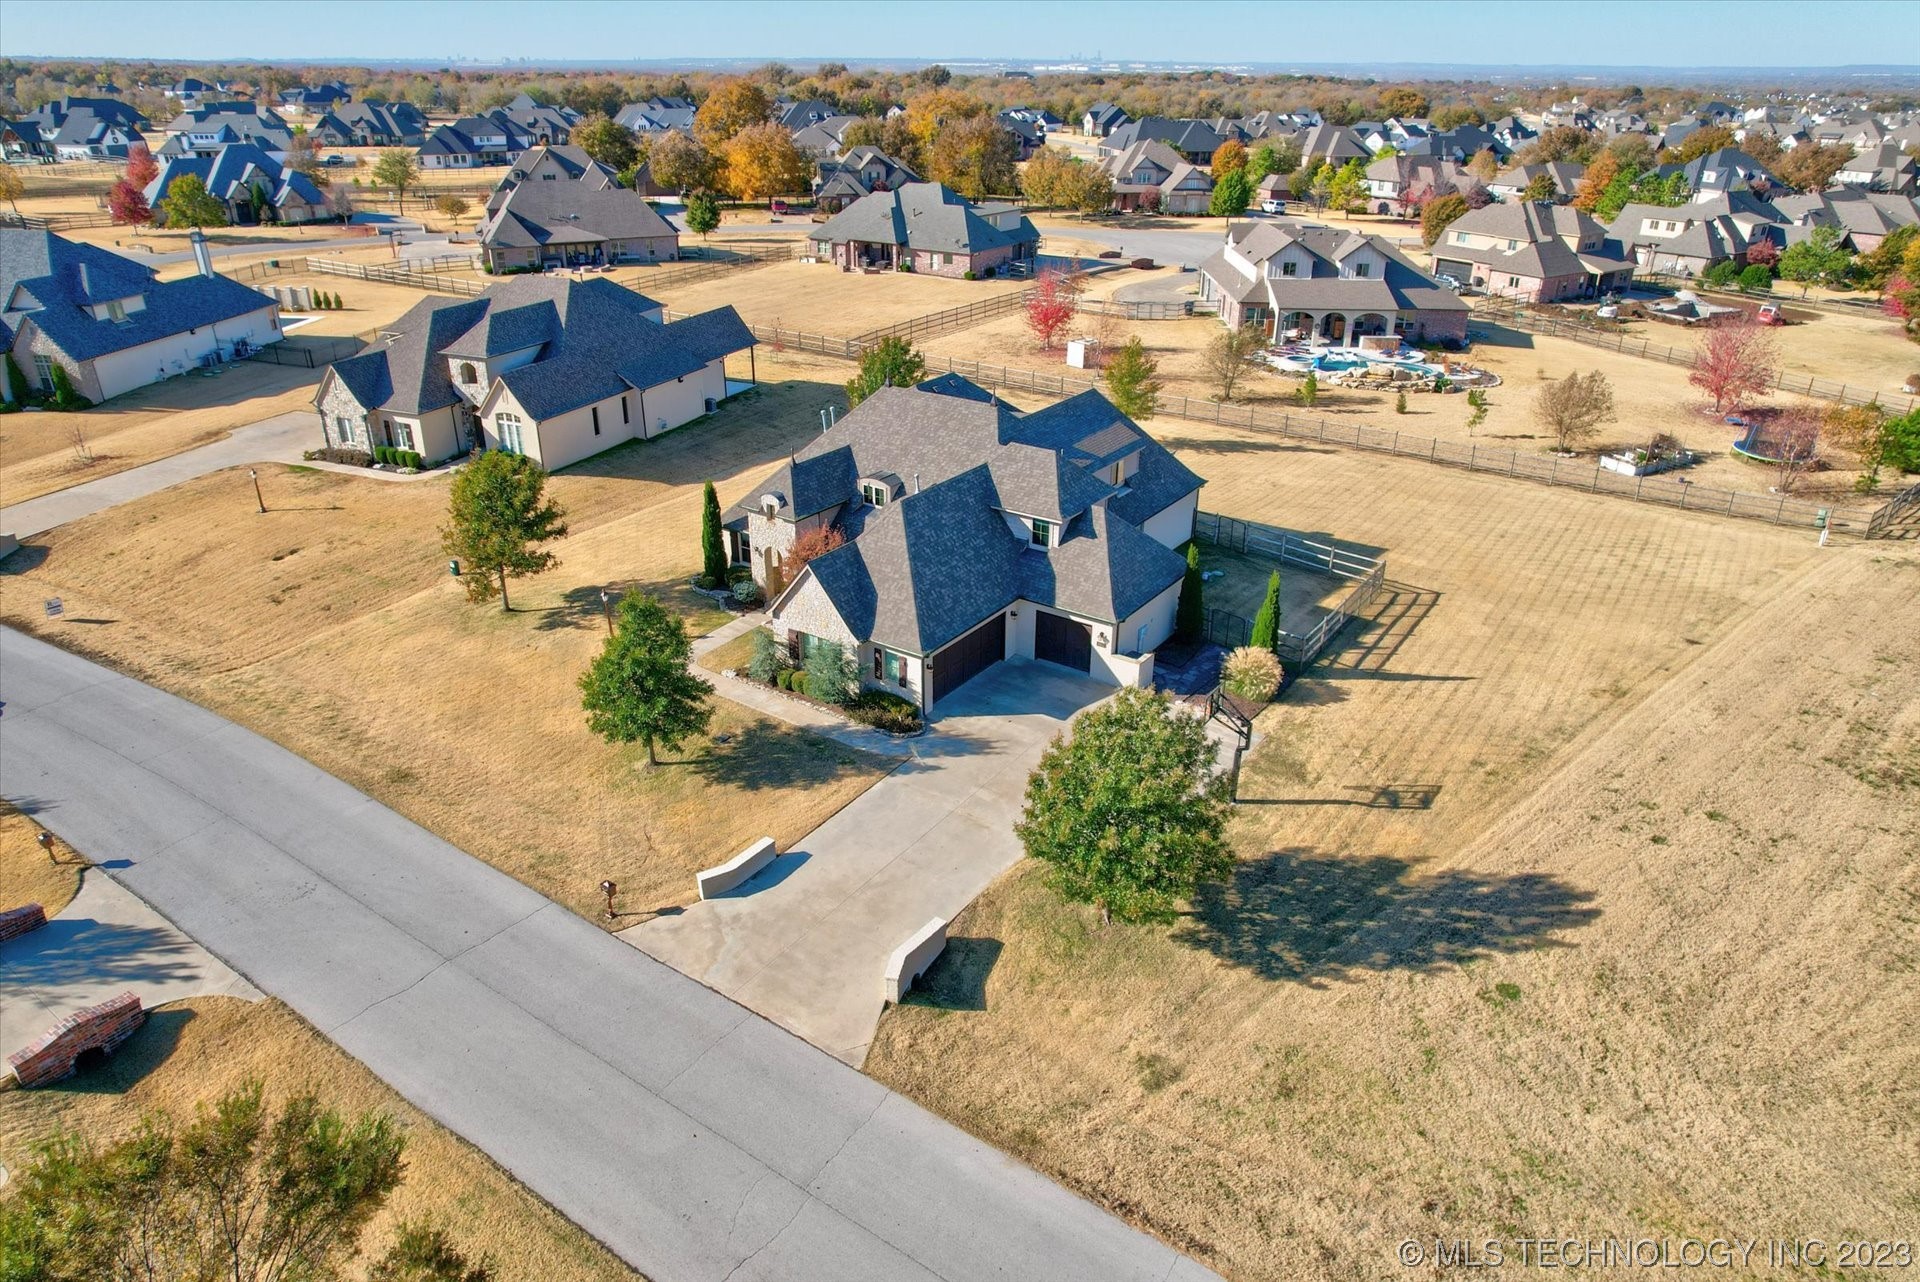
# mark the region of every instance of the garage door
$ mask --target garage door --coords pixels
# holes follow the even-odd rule
[[[1005,618],[997,614],[932,656],[931,696],[935,705],[950,693],[1005,656]]]
[[[1092,647],[1091,632],[1088,626],[1068,617],[1041,610],[1036,619],[1035,657],[1083,672],[1090,671]]]

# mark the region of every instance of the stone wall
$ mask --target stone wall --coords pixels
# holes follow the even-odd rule
[[[139,996],[129,992],[61,1019],[39,1039],[8,1057],[8,1064],[23,1087],[35,1087],[64,1079],[74,1073],[78,1056],[93,1049],[110,1054],[142,1025],[146,1016]]]
[[[353,396],[342,379],[336,377],[329,380],[327,388],[320,401],[319,408],[326,440],[330,446],[369,449],[371,445],[366,412]],[[354,439],[350,441],[341,439],[335,420],[343,416],[352,424]]]

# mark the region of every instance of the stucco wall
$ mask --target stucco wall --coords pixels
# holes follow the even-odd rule
[[[1175,623],[1181,584],[1176,582],[1122,622],[1116,630],[1115,648],[1124,653],[1146,653],[1154,650],[1170,637]],[[1116,670],[1113,677],[1116,684],[1125,684],[1125,678]]]
[[[265,300],[260,310],[83,362],[70,359],[37,327],[24,322],[14,344],[15,356],[29,382],[37,380],[32,355],[45,354],[58,360],[68,371],[78,393],[95,403],[199,367],[202,357],[215,351],[231,354],[236,340],[244,339],[255,348],[279,341],[282,335],[277,326],[277,305]]]
[[[1144,532],[1167,547],[1178,549],[1191,539],[1198,496],[1197,490],[1147,519],[1141,528]]]

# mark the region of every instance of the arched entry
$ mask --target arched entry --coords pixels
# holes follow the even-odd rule
[[[1384,335],[1389,332],[1389,323],[1384,315],[1377,313],[1365,313],[1355,319],[1352,334],[1355,341],[1362,337]]]
[[[1281,316],[1277,326],[1276,337],[1283,339],[1291,335],[1302,337],[1312,336],[1315,318],[1310,314],[1300,311],[1292,311]]]
[[[1330,343],[1340,343],[1344,341],[1346,334],[1346,319],[1344,315],[1336,313],[1330,313],[1324,319],[1322,327],[1322,336]]]

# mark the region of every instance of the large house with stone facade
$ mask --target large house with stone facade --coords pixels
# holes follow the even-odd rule
[[[964,683],[1003,659],[1057,664],[1115,685],[1150,685],[1154,652],[1172,632],[1186,562],[1177,550],[1191,538],[1201,480],[1095,390],[1025,414],[954,374],[908,388],[882,388],[804,447],[724,515],[733,561],[747,565],[770,598],[771,628],[797,659],[829,641],[854,653],[866,684],[903,695],[930,712]],[[781,561],[802,534],[825,527],[837,528],[845,542],[784,577]]]
[[[249,225],[271,222],[294,224],[316,221],[331,217],[326,193],[306,174],[286,166],[252,143],[237,143],[224,146],[210,155],[192,154],[166,156],[159,172],[144,190],[143,197],[151,209],[160,211],[173,184],[189,174],[200,179],[209,193],[222,204],[228,224]]]
[[[949,188],[933,182],[910,182],[891,190],[877,191],[856,200],[809,234],[813,256],[846,270],[910,270],[918,273],[960,278],[985,278],[1038,255],[1039,234],[1029,219],[1016,210],[979,210]]]
[[[1206,214],[1209,209],[1215,179],[1206,170],[1188,162],[1162,141],[1150,139],[1136,143],[1122,151],[1106,153],[1096,162],[1112,183],[1115,208],[1122,211],[1144,210],[1178,214]]]
[[[54,366],[62,367],[78,394],[96,403],[168,377],[240,357],[283,338],[276,301],[215,272],[199,232],[192,237],[198,273],[162,283],[153,269],[101,248],[72,242],[46,231],[0,228],[0,349],[10,352],[32,389],[44,394],[54,391]],[[12,396],[6,380],[0,377],[0,395]]]
[[[599,172],[591,168],[574,181],[522,180],[488,201],[488,214],[479,231],[481,258],[489,272],[525,271],[546,267],[604,266],[625,262],[657,262],[679,258],[679,232],[637,191],[617,186],[595,186]],[[547,150],[545,159],[557,166],[553,148]],[[538,147],[520,157],[522,161],[541,152]]]
[[[383,333],[376,347],[330,366],[314,396],[328,447],[367,450],[383,445],[416,452],[432,463],[479,447],[525,455],[552,471],[634,439],[650,439],[711,413],[739,385],[727,382],[725,357],[751,348],[755,340],[731,306],[665,324],[662,305],[609,280],[541,276],[501,282],[474,299],[425,298]]]
[[[1411,341],[1463,341],[1470,307],[1452,291],[1417,268],[1380,236],[1321,226],[1290,226],[1264,222],[1232,226],[1222,247],[1200,265],[1201,299],[1217,303],[1223,322],[1231,328],[1257,323],[1277,342],[1291,338],[1356,347],[1363,338],[1396,335]]]
[[[1538,302],[1551,302],[1594,297],[1631,288],[1635,263],[1619,240],[1610,239],[1606,228],[1589,214],[1570,206],[1541,202],[1494,203],[1465,214],[1449,224],[1431,252],[1435,271],[1481,287],[1489,294]]]

